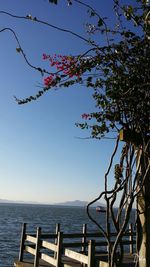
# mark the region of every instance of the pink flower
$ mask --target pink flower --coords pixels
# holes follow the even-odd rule
[[[44,52],[42,56],[43,60],[47,60],[49,57],[49,55],[46,55]]]
[[[82,119],[85,119],[86,120],[91,118],[91,115],[89,114],[84,113],[83,115],[82,113]]]
[[[45,78],[44,79],[44,85],[47,87],[51,86],[53,81],[54,80],[53,75],[51,75]]]

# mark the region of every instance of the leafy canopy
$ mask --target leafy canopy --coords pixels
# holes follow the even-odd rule
[[[113,8],[116,18],[117,24],[112,26],[107,23],[107,18],[98,14],[93,8],[82,1],[75,0],[73,1],[67,1],[69,5],[75,2],[83,5],[88,8],[89,19],[94,18],[94,23],[86,23],[87,32],[90,36],[89,40],[77,35],[89,44],[89,49],[76,56],[71,55],[43,55],[43,60],[50,60],[51,68],[54,72],[39,69],[45,77],[43,87],[36,96],[32,96],[22,100],[17,99],[19,104],[23,104],[35,100],[49,90],[57,87],[68,87],[76,83],[83,84],[87,87],[92,89],[97,109],[96,112],[88,113],[83,114],[82,118],[84,119],[83,123],[76,124],[83,129],[91,129],[91,137],[100,138],[113,130],[118,131],[122,128],[138,133],[143,137],[149,135],[150,123],[150,83],[149,78],[150,74],[149,70],[150,54],[150,28],[150,19],[149,2],[146,0],[138,0],[134,1],[134,5],[123,5],[120,0],[113,0]],[[106,36],[106,44],[103,46],[95,40],[99,39],[94,37],[102,35]],[[50,3],[58,4],[58,0],[49,0]]]

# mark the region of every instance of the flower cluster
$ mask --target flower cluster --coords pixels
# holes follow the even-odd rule
[[[82,113],[82,119],[88,120],[89,119],[90,121],[91,117],[91,114],[84,113],[83,115]]]
[[[72,78],[73,77],[80,77],[82,73],[80,67],[79,68],[79,63],[76,57],[70,56],[58,55],[54,54],[54,56],[43,54],[43,60],[49,60],[50,64],[50,67],[55,67],[56,69],[56,73],[52,74],[44,79],[44,85],[47,87],[52,86],[56,80],[56,77],[61,80],[62,77]]]
[[[49,76],[44,78],[44,85],[47,87],[52,86],[54,83],[55,79],[53,74],[52,74]]]

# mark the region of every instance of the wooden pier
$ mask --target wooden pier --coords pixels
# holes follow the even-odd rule
[[[19,259],[15,261],[14,266],[17,267],[62,267],[60,266],[69,267],[81,267],[85,266],[90,267],[108,267],[107,260],[107,245],[108,245],[103,236],[100,232],[87,232],[87,226],[83,224],[83,229],[82,233],[71,233],[67,234],[60,231],[60,226],[58,223],[56,226],[56,232],[53,234],[46,233],[42,233],[41,228],[37,228],[36,234],[26,233],[26,224],[23,224],[21,238],[20,250],[19,255]],[[134,255],[135,233],[133,230],[132,225],[130,225],[129,230],[124,233],[122,241],[123,246],[128,246],[128,253],[125,254],[122,266],[131,267],[135,266],[134,259]],[[112,239],[112,243],[114,243],[116,233],[111,233]],[[28,255],[31,255],[29,260]]]

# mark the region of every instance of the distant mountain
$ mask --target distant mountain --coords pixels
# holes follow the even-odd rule
[[[0,203],[5,203],[3,204],[7,203],[11,203],[9,204],[13,203],[16,204],[14,203],[18,204],[16,203],[21,204],[40,204],[40,203],[33,201],[18,201],[20,200],[17,201],[5,199],[0,199]]]
[[[0,199],[0,203],[9,203],[9,201],[4,199]]]
[[[86,205],[90,202],[87,201],[76,200],[72,201],[68,201],[61,203],[56,203],[56,205],[71,206],[79,206],[83,207],[88,206]],[[91,206],[95,207],[99,205],[100,206],[105,206],[101,203],[97,202],[95,203]]]
[[[76,207],[74,206],[79,207],[77,206],[82,207],[86,207],[89,202],[87,201],[76,200],[72,201],[68,201],[60,203],[44,203],[33,201],[25,201],[17,200],[17,201],[5,199],[0,199],[0,205],[1,203],[8,204],[6,203],[15,204],[32,204],[47,205],[54,205],[69,206]],[[97,202],[93,204],[92,207],[100,206],[104,206],[105,205],[99,202]]]

